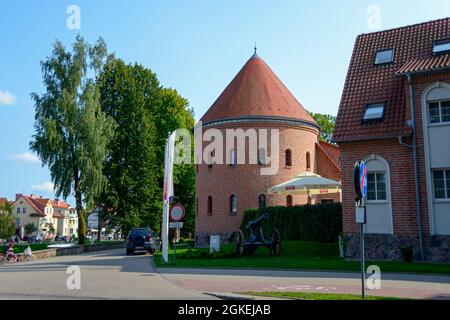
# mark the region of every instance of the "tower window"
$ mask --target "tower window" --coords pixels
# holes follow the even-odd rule
[[[212,196],[209,196],[207,202],[207,214],[210,216],[212,216],[212,209],[213,205],[212,200]]]
[[[392,47],[391,49],[383,50],[378,51],[376,54],[375,61],[375,65],[379,65],[392,63],[393,62],[394,54],[394,50]]]
[[[286,198],[286,206],[288,207],[292,207],[293,205],[293,197],[290,195],[289,194]]]
[[[266,196],[264,194],[260,194],[262,195],[259,195],[259,208],[265,208],[266,206]]]
[[[237,199],[236,194],[235,196],[234,194],[230,196],[230,213],[237,213]]]
[[[285,166],[287,167],[291,167],[292,165],[292,153],[290,149],[287,149],[285,152]]]
[[[237,165],[237,154],[235,149],[231,149],[230,154],[230,166],[234,167],[235,166]]]
[[[308,151],[306,154],[306,168],[308,171],[312,169],[311,168],[310,153]]]
[[[261,165],[266,165],[267,163],[266,151],[265,148],[259,148],[258,151],[258,164]]]

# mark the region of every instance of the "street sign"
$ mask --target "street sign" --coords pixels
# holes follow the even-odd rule
[[[365,198],[367,194],[367,167],[364,161],[361,161],[359,167],[359,177],[360,189],[362,198]]]
[[[183,228],[183,222],[170,222],[169,224],[169,228],[172,229],[176,229]]]
[[[182,205],[178,204],[175,205],[171,207],[169,217],[170,218],[170,222],[179,222],[183,221],[185,214],[185,209]]]
[[[357,207],[356,210],[356,223],[361,224],[365,224],[366,222],[365,208],[363,207]]]

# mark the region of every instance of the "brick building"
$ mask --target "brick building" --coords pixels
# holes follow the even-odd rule
[[[310,171],[335,180],[340,180],[339,150],[336,146],[319,141],[320,128],[316,122],[284,85],[264,61],[257,54],[253,55],[201,119],[203,133],[211,129],[218,133],[222,133],[224,151],[219,154],[215,150],[211,152],[208,163],[197,164],[196,173],[196,244],[208,244],[210,234],[218,234],[226,236],[239,229],[246,209],[270,206],[303,204],[324,201],[340,201],[339,193],[308,198],[304,195],[286,196],[266,194],[269,188],[292,179],[303,172]],[[231,147],[226,145],[226,132],[235,129],[248,133],[254,129],[257,135],[257,149],[250,147],[250,133],[244,141],[244,150],[238,147],[238,139],[233,138]],[[279,139],[277,158],[271,145],[273,129],[278,133]],[[276,165],[277,169],[275,174],[262,174],[261,169]],[[267,129],[268,136],[267,145],[264,147],[260,133]],[[203,140],[199,142],[205,151],[209,143]],[[237,160],[243,151],[245,161]],[[250,161],[252,153],[256,161]]]
[[[450,18],[384,31],[361,35],[357,37],[342,97],[333,138],[339,145],[341,152],[344,222],[344,232],[347,240],[346,253],[348,257],[359,257],[359,227],[355,222],[355,209],[352,171],[356,160],[367,160],[368,171],[367,224],[365,228],[367,253],[370,258],[401,259],[401,247],[412,247],[416,258],[424,258],[428,260],[449,262],[450,232]]]

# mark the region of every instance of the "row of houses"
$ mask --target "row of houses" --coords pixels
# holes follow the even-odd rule
[[[40,236],[44,238],[49,238],[57,235],[71,237],[77,234],[78,228],[78,220],[76,210],[62,200],[45,198],[41,196],[33,195],[16,194],[15,201],[11,201],[12,208],[12,212],[16,225],[16,234],[22,237],[28,236]],[[26,225],[34,225],[34,231],[28,234]]]

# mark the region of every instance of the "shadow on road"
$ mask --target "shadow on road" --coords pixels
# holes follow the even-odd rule
[[[127,272],[140,273],[148,275],[154,274],[155,272],[152,261],[153,257],[144,253],[137,253],[134,255],[126,256],[124,250],[115,250],[111,251],[93,254],[93,253],[74,256],[61,256],[44,260],[37,260],[32,262],[26,263],[7,264],[0,267],[1,272],[36,272],[59,271],[65,271],[68,266],[74,265],[86,268],[94,269],[98,268],[104,270],[118,269],[122,272]]]

